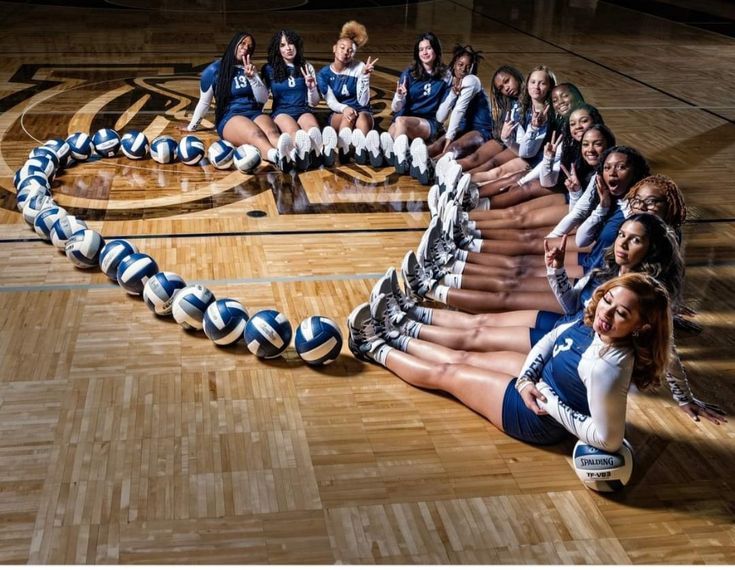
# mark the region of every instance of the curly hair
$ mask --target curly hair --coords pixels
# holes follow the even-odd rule
[[[232,80],[235,74],[235,67],[237,63],[235,55],[235,51],[240,42],[249,36],[252,42],[252,47],[249,53],[254,54],[256,45],[255,39],[249,32],[237,32],[233,36],[225,50],[221,59],[220,68],[214,88],[214,94],[216,102],[215,113],[215,119],[218,124],[223,117],[231,99]]]
[[[520,107],[520,115],[521,121],[524,126],[527,120],[528,111],[532,108],[532,103],[530,94],[528,92],[528,83],[532,74],[537,71],[541,71],[545,73],[548,79],[549,87],[544,100],[549,106],[551,109],[551,92],[556,85],[556,75],[550,68],[544,65],[539,65],[530,71],[525,80],[525,84],[526,88],[522,90],[519,97]]]
[[[685,267],[674,232],[664,221],[654,214],[644,213],[631,215],[621,224],[621,229],[629,223],[638,223],[642,225],[645,231],[645,235],[648,239],[648,248],[642,261],[635,267],[630,269],[635,272],[644,273],[657,279],[667,290],[673,309],[679,307],[682,301]],[[592,278],[598,281],[606,281],[618,275],[620,268],[615,261],[615,243],[605,250],[603,258],[603,266],[592,271]]]
[[[436,79],[443,78],[446,73],[447,67],[442,60],[442,49],[441,44],[437,36],[432,32],[424,32],[418,36],[414,46],[414,60],[410,72],[413,79],[417,80]],[[429,41],[430,44],[435,54],[435,59],[432,67],[431,74],[427,73],[422,64],[419,57],[419,46],[422,41]]]
[[[668,294],[663,286],[654,277],[641,273],[628,273],[603,283],[595,291],[584,312],[584,323],[592,328],[598,303],[614,287],[623,287],[636,295],[638,302],[637,313],[643,324],[628,337],[617,341],[618,345],[627,342],[631,344],[635,357],[631,381],[640,390],[659,386],[667,371],[672,347],[672,318]]]
[[[364,25],[354,20],[350,20],[342,26],[338,40],[345,39],[352,41],[355,46],[355,52],[361,47],[366,44],[368,40],[368,36],[366,28]]]
[[[684,223],[686,219],[687,211],[684,198],[678,186],[670,177],[660,174],[655,174],[642,179],[633,186],[626,195],[626,199],[630,200],[636,197],[639,190],[643,185],[647,185],[652,186],[660,190],[664,193],[667,205],[667,213],[665,222],[673,228],[678,231]]]
[[[495,80],[498,75],[502,73],[509,74],[517,80],[519,87],[519,93],[525,92],[525,80],[521,72],[516,68],[509,65],[503,65],[496,69],[491,78],[491,89],[489,97],[493,121],[493,137],[500,142],[500,135],[507,112],[511,110],[517,98],[512,98],[502,94],[500,90],[495,85]]]
[[[268,47],[267,62],[271,67],[273,72],[273,80],[276,82],[281,82],[287,79],[291,73],[288,66],[284,60],[280,53],[280,45],[282,37],[286,38],[287,43],[293,44],[296,50],[296,54],[293,63],[295,71],[298,75],[300,68],[304,66],[305,62],[303,51],[303,41],[296,31],[289,29],[282,29],[274,34],[271,39]],[[267,81],[267,74],[263,74],[266,81]]]

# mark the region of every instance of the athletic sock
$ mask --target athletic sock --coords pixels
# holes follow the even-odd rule
[[[382,344],[371,354],[371,358],[377,363],[385,367],[385,365],[388,355],[394,348],[386,344]]]
[[[433,289],[426,293],[425,297],[429,299],[437,301],[446,304],[447,299],[450,288],[446,286],[442,285],[436,285]]]

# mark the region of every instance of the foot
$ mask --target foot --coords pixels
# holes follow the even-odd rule
[[[411,142],[410,149],[411,164],[410,169],[410,175],[422,184],[427,185],[430,180],[429,172],[430,170],[429,166],[428,153],[425,143],[421,138],[416,138]]]
[[[399,136],[394,140],[393,150],[395,154],[395,170],[398,175],[408,174],[410,169],[409,156],[409,141],[407,136],[404,134]]]
[[[414,252],[410,250],[404,258],[402,265],[402,271],[405,287],[419,298],[423,298],[437,283],[430,275],[427,275],[419,263]]]
[[[439,187],[436,183],[430,187],[427,197],[427,203],[432,217],[438,216],[438,204],[440,196]]]
[[[359,129],[353,129],[352,134],[351,143],[354,150],[354,154],[355,162],[360,165],[367,165],[369,161],[368,157],[367,144],[365,134]]]
[[[443,181],[440,185],[440,189],[442,193],[453,190],[456,186],[462,174],[462,168],[458,163],[452,162],[447,168],[444,174]]]
[[[392,137],[389,132],[384,132],[380,134],[380,144],[382,152],[384,164],[386,166],[395,166],[394,142]]]
[[[368,160],[370,164],[373,168],[380,168],[383,164],[383,155],[381,151],[381,142],[379,133],[375,130],[370,130],[365,137]]]
[[[291,159],[290,158],[294,149],[293,141],[288,133],[282,133],[279,137],[276,147],[278,157],[276,165],[278,169],[284,172],[289,172],[292,167]]]
[[[310,167],[311,138],[305,131],[301,130],[296,132],[294,142],[295,151],[294,158],[295,167],[297,171],[307,171]]]
[[[364,361],[374,361],[374,353],[381,345],[385,344],[385,340],[381,338],[381,331],[371,316],[370,307],[369,303],[363,303],[354,309],[348,318],[348,328],[349,332],[348,345],[355,357]]]
[[[311,141],[311,168],[318,168],[322,163],[322,153],[323,143],[322,134],[318,127],[311,127],[308,131],[308,135]]]
[[[338,145],[340,162],[344,164],[349,162],[351,158],[352,130],[347,127],[341,129],[338,135]]]
[[[334,166],[337,157],[338,137],[337,132],[330,126],[326,126],[321,134],[322,144],[322,159],[324,166],[329,167]]]

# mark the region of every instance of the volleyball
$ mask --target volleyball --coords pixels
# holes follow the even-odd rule
[[[230,168],[233,162],[233,158],[235,149],[229,142],[222,140],[218,140],[211,144],[208,150],[208,160],[216,169],[226,169]]]
[[[39,212],[48,207],[56,205],[51,196],[38,191],[33,194],[25,201],[22,212],[24,220],[30,225],[33,226],[35,218]]]
[[[60,217],[68,215],[65,209],[57,205],[53,205],[40,210],[34,219],[33,226],[34,230],[38,236],[47,241],[50,241],[50,233],[53,225]]]
[[[46,141],[42,146],[52,149],[58,158],[58,162],[61,167],[65,165],[70,154],[70,147],[67,141],[61,138],[54,138]]]
[[[49,179],[53,179],[56,169],[54,163],[46,157],[40,156],[35,156],[37,157],[27,159],[20,171],[20,179],[24,178],[35,173],[40,173]]]
[[[191,135],[187,135],[181,139],[178,145],[178,157],[181,162],[188,165],[196,165],[203,159],[206,153],[204,144],[198,137]]]
[[[86,223],[72,215],[66,215],[58,218],[53,224],[50,232],[50,236],[52,244],[59,249],[64,249],[67,240],[75,233],[82,230],[87,229]]]
[[[244,332],[249,316],[247,311],[243,305],[237,300],[229,298],[225,298],[216,301],[208,306],[204,316],[203,326],[205,335],[217,345],[225,346],[233,344],[243,338]]]
[[[22,212],[27,200],[36,195],[44,195],[50,197],[52,196],[47,186],[41,182],[44,178],[40,176],[30,176],[21,184],[16,194],[16,206],[19,211]]]
[[[162,316],[171,315],[173,299],[177,292],[185,288],[186,284],[183,278],[177,274],[165,271],[157,273],[146,282],[143,291],[143,298],[148,308],[157,315]]]
[[[42,157],[46,159],[51,161],[54,165],[55,169],[58,169],[60,166],[60,162],[58,157],[55,152],[51,147],[43,146],[33,147],[29,153],[28,158]]]
[[[632,447],[625,439],[621,448],[615,452],[607,452],[586,444],[580,440],[576,444],[573,451],[573,460],[575,472],[584,485],[593,490],[600,492],[611,492],[619,490],[630,480],[633,468],[633,460]]]
[[[133,253],[122,259],[119,264],[117,270],[117,282],[126,292],[132,295],[140,295],[142,292],[147,281],[159,271],[157,263],[149,255],[142,253]]]
[[[175,162],[177,158],[177,143],[171,136],[163,135],[155,138],[150,145],[150,154],[152,159],[158,163],[165,164]]]
[[[81,132],[75,132],[66,139],[70,150],[70,156],[78,161],[83,161],[88,159],[91,155],[93,151],[91,139],[87,133]]]
[[[67,240],[64,248],[67,257],[77,268],[86,269],[98,266],[100,251],[104,244],[104,240],[100,234],[93,230],[87,229],[75,233]]]
[[[149,150],[149,143],[147,137],[141,132],[135,130],[131,130],[123,135],[121,139],[121,150],[124,156],[132,160],[138,160],[146,158]]]
[[[343,343],[341,331],[337,323],[328,317],[318,316],[312,316],[303,320],[297,328],[294,339],[294,344],[297,354],[309,365],[323,365],[331,363],[339,356]]]
[[[92,144],[96,154],[107,158],[114,157],[118,152],[121,143],[119,134],[115,130],[104,128],[97,131],[92,137]]]
[[[233,157],[233,161],[236,168],[241,172],[248,173],[255,169],[261,163],[261,156],[259,151],[255,146],[248,144],[243,144],[235,149]]]
[[[122,239],[115,239],[106,243],[100,252],[99,262],[100,268],[105,275],[113,281],[117,281],[117,270],[121,261],[128,256],[134,253],[138,253],[138,248],[134,245],[126,240]]]
[[[215,301],[215,296],[210,290],[203,286],[198,284],[188,286],[179,291],[174,297],[172,305],[172,314],[175,321],[185,329],[192,330],[202,330],[204,315],[209,305]]]
[[[288,348],[292,335],[292,327],[286,316],[276,310],[266,309],[256,313],[247,322],[244,335],[246,344],[249,350],[259,358],[274,358],[280,355]]]

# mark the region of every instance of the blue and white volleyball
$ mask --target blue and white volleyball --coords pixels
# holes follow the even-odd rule
[[[231,345],[243,338],[245,329],[249,316],[247,311],[243,305],[237,300],[228,298],[224,298],[216,301],[208,306],[204,316],[203,326],[205,335],[216,344],[222,346]]]
[[[175,273],[164,271],[157,273],[146,282],[142,293],[144,301],[150,310],[153,311],[156,315],[163,316],[171,315],[173,299],[178,292],[186,287],[186,283],[182,277]]]
[[[121,139],[121,151],[123,155],[132,160],[139,160],[147,157],[149,149],[149,142],[144,133],[134,130],[125,133]]]
[[[203,326],[204,315],[209,305],[215,301],[215,295],[207,288],[199,284],[187,286],[176,294],[173,300],[172,307],[172,314],[175,321],[185,329],[194,330],[201,330]]]
[[[323,365],[331,363],[339,356],[343,343],[343,338],[338,324],[330,318],[321,316],[313,316],[302,320],[295,333],[294,344],[297,354],[309,365]]]
[[[53,179],[56,169],[54,163],[46,157],[40,156],[35,156],[37,157],[27,159],[26,161],[20,170],[19,179],[25,178],[36,173],[39,173],[46,176],[49,180]]]
[[[206,153],[204,143],[197,137],[193,135],[187,135],[182,138],[177,146],[178,158],[182,163],[189,165],[196,165],[203,159]]]
[[[39,194],[45,195],[50,197],[51,193],[47,184],[43,184],[46,179],[41,176],[30,176],[23,181],[17,191],[16,196],[16,207],[21,213],[26,202],[32,196]]]
[[[235,149],[233,157],[233,163],[238,170],[245,173],[250,173],[261,163],[261,156],[259,150],[255,146],[248,144],[243,144]]]
[[[121,145],[120,135],[114,129],[102,128],[93,134],[92,139],[92,143],[95,153],[102,157],[109,158],[114,157],[117,153]]]
[[[223,140],[218,140],[211,144],[208,150],[208,162],[218,169],[228,169],[232,166],[235,147],[230,143]]]
[[[127,240],[121,239],[115,239],[106,243],[100,252],[99,265],[103,273],[110,279],[117,282],[117,270],[120,263],[123,259],[130,255],[138,252],[138,248]]]
[[[43,209],[56,205],[51,196],[40,192],[36,192],[27,199],[24,204],[22,213],[24,219],[29,225],[33,226],[35,218]]]
[[[52,244],[59,249],[64,249],[67,240],[75,233],[82,230],[87,229],[86,223],[72,215],[66,215],[58,218],[53,224],[50,232],[50,236]]]
[[[173,137],[166,135],[165,135],[154,138],[150,145],[150,154],[152,159],[157,162],[163,164],[172,163],[176,161],[177,157],[177,143]]]
[[[59,168],[61,164],[58,157],[55,152],[51,147],[43,146],[37,146],[30,150],[28,158],[35,158],[40,156],[49,160],[54,164],[55,169]]]
[[[70,150],[70,156],[77,161],[84,161],[88,159],[94,151],[91,139],[87,133],[81,132],[75,132],[66,139]]]
[[[38,236],[47,241],[50,241],[50,234],[53,224],[60,218],[67,215],[67,213],[65,209],[57,205],[53,205],[43,209],[38,213],[34,219],[33,226],[35,232]]]
[[[287,349],[292,337],[292,327],[286,316],[276,310],[266,309],[255,313],[247,322],[244,335],[246,344],[249,350],[258,357],[267,359],[278,357]]]
[[[97,266],[99,262],[100,249],[104,246],[105,241],[99,233],[91,229],[87,229],[75,233],[68,239],[65,245],[65,252],[68,259],[77,267],[83,269],[89,269]]]
[[[584,443],[580,439],[574,447],[573,456],[573,461],[575,472],[584,485],[593,490],[600,492],[612,492],[620,490],[627,484],[631,477],[633,468],[633,449],[627,440],[623,440],[623,446],[615,452],[608,452]]]
[[[132,295],[141,295],[147,281],[159,271],[157,263],[149,255],[142,253],[133,253],[122,259],[119,264],[117,270],[117,282],[126,292]]]
[[[46,141],[42,146],[50,148],[54,151],[58,158],[60,167],[65,165],[70,154],[70,147],[67,141],[61,138],[53,138]]]

